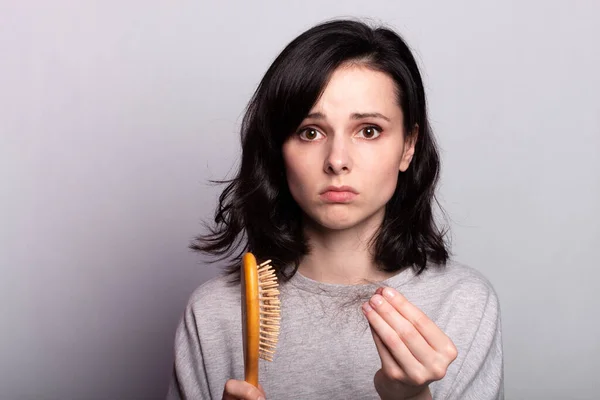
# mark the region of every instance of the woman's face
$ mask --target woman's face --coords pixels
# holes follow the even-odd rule
[[[386,74],[363,66],[353,65],[341,67],[334,72],[322,95],[294,134],[287,139],[283,146],[283,153],[288,183],[292,196],[309,218],[322,227],[335,230],[347,229],[364,224],[380,224],[383,219],[385,206],[395,191],[399,171],[405,171],[410,164],[414,150],[414,141],[405,142],[402,109],[398,106],[395,82]]]

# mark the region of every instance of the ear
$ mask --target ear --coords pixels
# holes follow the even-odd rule
[[[418,124],[415,124],[412,133],[406,137],[404,145],[404,151],[401,160],[399,168],[400,172],[405,172],[409,167],[414,155],[416,143],[418,138],[419,128]]]

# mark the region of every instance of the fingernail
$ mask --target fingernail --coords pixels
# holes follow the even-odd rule
[[[364,303],[362,307],[364,313],[368,313],[368,312],[373,310],[371,306],[367,303]]]
[[[260,400],[267,400],[263,397],[261,396],[257,399]]]
[[[379,295],[374,295],[371,299],[371,303],[375,306],[380,306],[383,302],[383,300],[381,296]]]
[[[390,299],[394,297],[395,295],[394,291],[390,288],[386,288],[383,290],[383,294],[385,297]]]

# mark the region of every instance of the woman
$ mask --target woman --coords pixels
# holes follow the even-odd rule
[[[198,237],[192,248],[224,257],[249,249],[261,260],[272,259],[280,279],[282,308],[281,332],[273,362],[260,363],[260,389],[243,382],[239,281],[240,253],[228,267],[229,281],[223,275],[204,284],[192,295],[176,336],[174,373],[168,398],[283,399],[503,399],[503,368],[499,306],[495,292],[487,280],[472,269],[450,262],[444,233],[436,226],[432,208],[439,169],[438,151],[428,123],[423,83],[415,61],[405,42],[393,31],[383,28],[374,29],[360,22],[340,20],[315,26],[291,42],[268,69],[248,107],[242,126],[242,160],[240,170],[222,193],[211,233]]]

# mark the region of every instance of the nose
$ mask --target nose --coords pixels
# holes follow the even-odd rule
[[[333,174],[337,175],[350,172],[352,168],[352,158],[350,154],[349,147],[344,138],[343,135],[334,135],[328,144],[327,151],[324,162],[324,171],[328,174]]]

